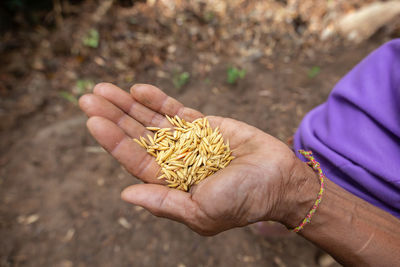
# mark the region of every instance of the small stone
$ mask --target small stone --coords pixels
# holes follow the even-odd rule
[[[212,89],[212,93],[216,95],[219,95],[220,94],[220,90],[216,87],[213,87]]]
[[[118,223],[123,227],[127,229],[130,229],[132,226],[127,220],[126,218],[122,217],[121,216],[118,220]]]
[[[262,90],[260,91],[259,92],[259,96],[267,97],[271,95],[271,91],[269,90]]]
[[[329,254],[325,253],[321,255],[320,255],[317,260],[318,265],[322,267],[327,267],[331,266],[336,262]]]
[[[69,242],[73,237],[75,233],[75,229],[74,228],[70,228],[70,230],[69,228],[63,239],[63,242]]]
[[[60,267],[72,267],[73,265],[74,264],[70,261],[68,260],[64,260],[62,261],[55,266]]]
[[[104,66],[106,63],[104,59],[98,56],[94,58],[94,62],[98,65],[100,66]]]
[[[177,47],[175,46],[177,45],[169,45],[167,49],[167,52],[171,54],[175,53]]]
[[[135,206],[134,210],[135,208],[135,212],[136,210],[138,212],[144,210],[144,208],[140,206]]]
[[[97,180],[97,185],[99,186],[103,186],[105,184],[105,180],[102,178],[101,178]]]
[[[244,256],[243,255],[242,261],[248,263],[256,261],[255,260],[255,258],[251,256],[246,256],[248,255]]]
[[[33,214],[29,216],[27,216],[25,222],[23,223],[28,225],[36,222],[37,220],[38,222],[39,216],[38,214]]]

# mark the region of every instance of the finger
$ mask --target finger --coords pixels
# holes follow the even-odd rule
[[[171,189],[165,186],[160,185],[142,184],[137,185],[133,185],[126,188],[121,194],[122,199],[133,204],[141,206],[148,210],[154,215],[171,219],[189,224],[192,224],[195,213],[197,209],[197,205],[192,200],[189,193],[174,189]]]
[[[163,128],[167,127],[171,127],[171,125],[168,121],[163,115],[156,112],[152,110],[138,102],[128,93],[116,86],[110,83],[100,83],[95,86],[93,93],[99,95],[103,97],[128,114],[137,121],[146,126],[153,126]]]
[[[83,96],[79,99],[79,104],[81,108],[89,117],[96,116],[102,117],[107,119],[113,122],[125,132],[129,136],[133,138],[139,138],[139,136],[145,136],[152,133],[143,126],[143,125],[135,120],[120,109],[101,96],[92,94],[88,94]]]
[[[90,132],[97,141],[111,154],[132,174],[145,182],[154,183],[164,183],[163,181],[156,179],[160,168],[153,157],[147,153],[145,149],[144,149],[136,143],[129,137],[113,122],[104,118],[93,116],[87,122],[87,126]]]
[[[203,117],[203,114],[196,110],[186,107],[175,99],[167,95],[155,86],[144,84],[137,84],[131,87],[131,94],[135,100],[146,106],[156,112],[161,114],[165,114],[171,116],[177,115],[182,118],[188,121],[192,121],[198,118]]]
[[[247,143],[245,144],[252,143],[258,143],[249,141],[256,141],[255,137],[260,130],[254,127],[240,121],[235,120],[230,118],[226,118],[217,116],[206,116],[210,123],[210,125],[214,130],[217,126],[224,138],[225,143],[229,140],[230,148],[235,149],[241,145]],[[234,155],[239,151],[235,150]],[[257,145],[254,149],[258,147]]]

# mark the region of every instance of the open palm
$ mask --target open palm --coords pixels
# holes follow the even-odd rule
[[[235,158],[226,168],[219,171],[192,188],[190,192],[184,192],[164,186],[162,181],[156,179],[160,169],[154,158],[131,139],[151,133],[145,127],[149,126],[164,127],[171,127],[164,115],[172,116],[177,115],[188,121],[204,116],[199,112],[186,107],[154,86],[141,84],[133,86],[130,94],[111,84],[101,83],[96,86],[93,93],[83,96],[79,102],[82,109],[90,117],[87,123],[88,128],[96,140],[122,164],[132,174],[146,183],[133,185],[122,191],[122,198],[127,201],[144,207],[155,215],[172,219],[184,223],[197,232],[204,235],[211,235],[235,227],[263,220],[280,220],[285,189],[289,182],[296,160],[294,153],[282,142],[256,128],[232,119],[213,116],[207,117],[213,129],[218,126],[225,140],[229,140]]]

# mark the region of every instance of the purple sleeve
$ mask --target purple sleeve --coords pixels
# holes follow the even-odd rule
[[[313,151],[327,177],[334,182],[350,192],[400,218],[400,39],[396,39],[383,45],[368,56],[344,77],[334,88],[326,102],[314,109],[305,116],[295,136],[294,144],[295,150],[304,149]],[[297,154],[300,159],[303,156]]]

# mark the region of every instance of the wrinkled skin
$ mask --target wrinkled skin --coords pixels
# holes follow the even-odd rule
[[[291,150],[282,142],[258,129],[239,121],[227,118],[210,116],[208,118],[213,129],[218,126],[225,140],[229,140],[235,158],[227,167],[204,180],[188,192],[184,192],[164,186],[162,181],[156,179],[159,167],[152,156],[148,155],[146,151],[132,140],[148,133],[145,126],[170,127],[169,122],[165,119],[164,114],[171,116],[177,115],[189,121],[203,116],[200,112],[186,107],[154,86],[141,84],[133,86],[130,94],[111,84],[101,83],[96,86],[92,94],[83,95],[79,102],[81,108],[90,117],[86,124],[93,137],[133,175],[142,180],[144,184],[133,185],[126,188],[121,195],[124,200],[133,204],[142,206],[157,216],[169,218],[183,223],[201,235],[212,235],[231,228],[247,225],[254,222],[268,220],[283,221],[288,214],[290,205],[289,192],[301,182],[293,178],[300,163]]]

